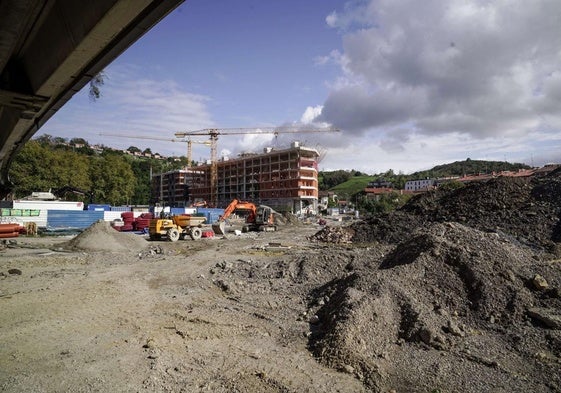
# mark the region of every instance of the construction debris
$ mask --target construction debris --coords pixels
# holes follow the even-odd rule
[[[312,241],[316,241],[339,244],[351,243],[353,238],[355,234],[355,230],[347,227],[331,226],[326,227],[309,238]]]
[[[536,178],[530,181],[517,178],[496,178],[487,182],[475,183],[453,191],[438,191],[430,192],[414,197],[400,210],[392,213],[368,218],[351,226],[355,231],[352,242],[379,242],[395,243],[403,240],[411,235],[414,229],[425,227],[428,223],[453,221],[489,233],[502,233],[508,236],[514,241],[532,247],[537,247],[554,255],[561,255],[561,221],[561,170],[557,169],[544,178]]]

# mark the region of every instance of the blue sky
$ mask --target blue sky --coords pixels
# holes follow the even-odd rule
[[[113,137],[106,134],[172,139],[175,132],[209,128],[253,127],[308,123],[329,124],[342,130],[337,134],[284,135],[275,140],[269,135],[221,136],[218,142],[220,155],[232,157],[243,151],[260,151],[265,145],[285,146],[297,137],[302,143],[325,153],[320,170],[354,169],[373,174],[391,169],[408,173],[448,162],[467,159],[507,160],[537,165],[561,159],[561,3],[557,0],[510,1],[452,0],[445,2],[434,0],[284,0],[187,0],[106,68],[102,97],[93,103],[85,90],[79,93],[44,126],[40,132],[69,138],[81,136],[90,142],[125,148],[132,145],[169,155],[184,155],[186,144],[142,139]],[[194,159],[206,159],[210,155],[207,146],[194,145]]]

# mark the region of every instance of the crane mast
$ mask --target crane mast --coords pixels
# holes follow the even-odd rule
[[[203,144],[207,146],[212,146],[210,141],[194,141],[189,138],[187,140],[187,166],[189,169],[192,165],[192,144],[194,143]],[[211,150],[211,156],[212,154],[212,148]]]

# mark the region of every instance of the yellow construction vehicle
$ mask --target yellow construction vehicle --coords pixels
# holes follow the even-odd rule
[[[149,230],[149,236],[150,240],[158,240],[163,238],[167,238],[170,241],[174,242],[180,239],[184,239],[188,236],[195,240],[202,238],[202,224],[206,221],[206,217],[200,217],[188,215],[177,215],[170,218],[155,218],[150,221]]]
[[[242,228],[242,232],[255,231],[276,231],[277,227],[275,220],[274,210],[269,207],[263,205],[257,206],[251,202],[234,199],[227,207],[222,215],[217,222],[212,225],[213,231],[218,234],[225,234],[225,220],[235,211],[243,211],[247,212],[247,215],[245,224]]]

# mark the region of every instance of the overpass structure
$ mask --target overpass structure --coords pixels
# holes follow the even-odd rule
[[[0,0],[0,197],[5,197],[11,189],[8,173],[11,161],[18,151],[39,129],[49,118],[106,66],[184,0]]]

